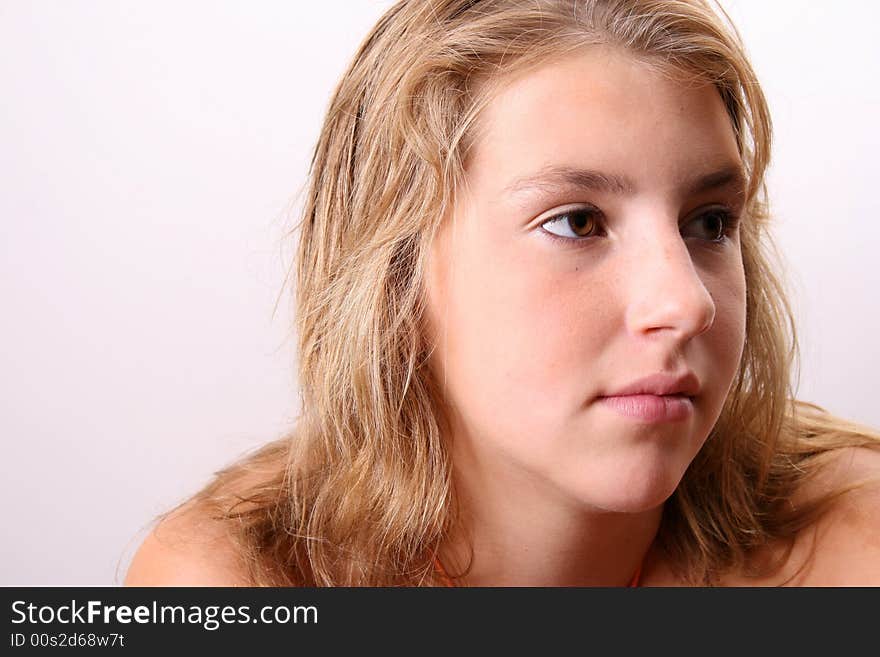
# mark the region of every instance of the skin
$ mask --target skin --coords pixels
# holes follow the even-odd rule
[[[433,364],[444,387],[453,420],[453,458],[469,536],[453,542],[443,559],[460,566],[467,563],[463,547],[468,540],[474,544],[474,561],[465,583],[506,585],[625,584],[643,558],[657,530],[663,502],[671,495],[717,420],[741,358],[745,334],[745,283],[738,229],[720,242],[719,206],[737,217],[743,208],[742,180],[733,174],[726,183],[695,193],[694,182],[711,173],[742,170],[733,130],[719,94],[712,86],[680,83],[617,51],[594,49],[547,64],[511,80],[487,106],[467,167],[467,188],[435,240],[429,266],[429,322],[438,341]],[[652,373],[692,371],[701,382],[692,414],[682,421],[652,423],[619,416],[596,398]],[[632,190],[596,189],[547,182],[527,188],[520,181],[556,167],[590,170],[626,179]],[[546,231],[574,238],[578,220],[585,236],[580,242],[552,241]],[[550,224],[546,221],[565,210],[586,211]]]
[[[470,566],[464,585],[625,585],[641,562],[643,585],[675,586],[682,583],[651,548],[661,510],[716,421],[742,353],[745,330],[745,285],[738,234],[722,245],[709,245],[718,225],[699,210],[725,204],[739,212],[742,192],[735,183],[697,193],[688,190],[690,179],[740,162],[731,128],[720,100],[712,88],[680,84],[615,51],[594,49],[513,78],[487,108],[467,168],[469,188],[444,223],[431,252],[429,275],[429,327],[438,345],[431,364],[445,388],[453,424],[451,442],[465,528],[441,550],[441,561],[450,572]],[[759,580],[734,572],[722,579],[721,585],[880,586],[880,482],[841,496],[833,512],[797,536],[791,556],[778,573]],[[128,586],[236,586],[249,584],[237,547],[229,538],[229,528],[189,503],[155,527],[134,555],[123,583]],[[620,417],[600,405],[595,398],[650,373],[691,369],[701,381],[692,416],[677,423],[647,424]],[[504,191],[516,180],[549,166],[588,168],[632,179],[631,195],[566,187],[536,193]],[[829,468],[795,494],[793,505],[862,479],[880,480],[880,450],[842,449]],[[603,213],[590,241],[581,248],[554,242],[540,232],[540,224],[557,213],[591,204]],[[771,556],[785,546],[768,545],[757,556]],[[242,481],[242,495],[258,481]],[[546,228],[572,235],[557,223]]]

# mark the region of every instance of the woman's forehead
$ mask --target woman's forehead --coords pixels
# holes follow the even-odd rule
[[[468,153],[467,172],[471,184],[487,177],[495,181],[505,178],[504,188],[518,187],[517,180],[549,168],[570,168],[610,173],[610,179],[604,182],[621,186],[638,186],[640,179],[664,173],[679,184],[692,179],[696,167],[703,175],[742,166],[733,127],[721,96],[712,84],[681,80],[618,50],[595,49],[551,61],[497,85],[480,115]]]

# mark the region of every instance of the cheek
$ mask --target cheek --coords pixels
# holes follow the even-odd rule
[[[719,349],[723,349],[728,355],[728,359],[738,363],[742,353],[746,332],[746,283],[741,262],[737,261],[737,265],[731,267],[728,275],[716,285],[713,294],[716,304],[716,314],[715,331],[718,335],[717,341]]]
[[[713,401],[719,412],[739,367],[743,353],[746,334],[746,287],[742,268],[732,266],[725,277],[715,281],[710,291],[716,305],[715,321],[711,329],[703,337],[708,350],[706,361],[703,365],[706,373],[711,375],[707,382],[714,383]]]
[[[590,386],[588,364],[594,358],[589,352],[592,342],[585,338],[599,329],[590,325],[600,313],[584,304],[584,295],[571,276],[565,277],[553,272],[539,256],[507,249],[496,243],[494,247],[462,249],[457,253],[455,266],[446,280],[445,307],[436,310],[445,329],[439,347],[448,393],[472,417],[481,416],[496,425],[506,419],[521,426],[542,427],[559,422]]]

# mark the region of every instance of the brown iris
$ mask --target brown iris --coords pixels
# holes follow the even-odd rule
[[[591,234],[595,231],[597,222],[595,213],[587,209],[575,210],[565,213],[569,225],[573,233],[580,237],[585,237]]]

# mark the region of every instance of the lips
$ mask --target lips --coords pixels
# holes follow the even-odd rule
[[[682,395],[658,395],[644,394],[603,397],[599,401],[603,406],[612,410],[621,416],[642,422],[675,422],[687,419],[694,411],[694,406],[690,397]]]
[[[635,395],[653,395],[657,396],[676,395],[692,398],[700,392],[700,381],[692,371],[685,371],[677,374],[658,373],[647,376],[617,388],[611,391],[602,393],[599,397],[619,397]]]
[[[675,422],[684,420],[691,416],[694,411],[693,399],[700,391],[700,381],[692,371],[686,371],[675,374],[661,373],[650,375],[621,386],[598,397],[603,406],[622,416],[641,422]]]

